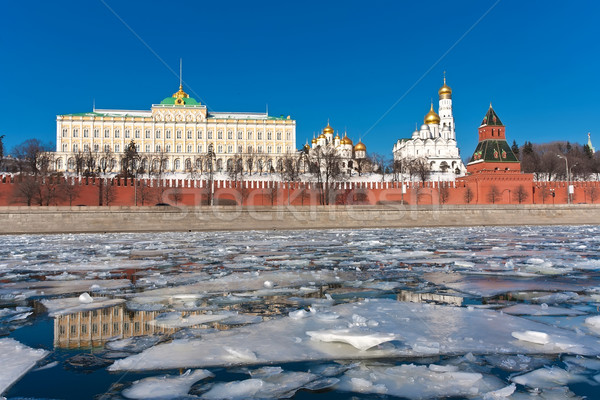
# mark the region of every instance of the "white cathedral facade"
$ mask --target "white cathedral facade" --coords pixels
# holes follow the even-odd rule
[[[447,84],[444,76],[444,84],[439,90],[439,114],[435,112],[432,102],[429,112],[425,115],[424,122],[421,127],[413,132],[411,138],[399,139],[394,146],[393,151],[394,160],[409,160],[423,158],[427,160],[433,173],[452,174],[451,176],[458,176],[466,174],[466,169],[460,157],[460,153],[457,146],[454,120],[452,110],[452,90]]]

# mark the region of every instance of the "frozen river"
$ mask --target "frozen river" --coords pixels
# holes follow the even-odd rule
[[[547,399],[600,398],[600,227],[592,226],[395,229],[81,235],[1,236],[0,259],[0,398],[67,399],[398,399],[472,398],[477,399]]]

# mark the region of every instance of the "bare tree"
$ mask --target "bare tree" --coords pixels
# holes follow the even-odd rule
[[[539,192],[540,192],[540,196],[542,200],[542,203],[545,204],[545,200],[551,195],[551,192],[548,186],[544,185],[545,186],[541,186]]]
[[[4,153],[4,139],[5,135],[0,135],[0,169],[1,171],[3,167]]]
[[[468,186],[466,186],[463,197],[465,203],[470,204],[471,202],[474,198],[474,194],[472,189]]]
[[[495,185],[491,185],[488,192],[487,197],[489,202],[493,204],[497,201],[501,199],[501,193],[497,186]]]
[[[150,202],[151,198],[154,197],[153,188],[152,188],[147,184],[146,180],[141,180],[136,190],[137,198],[140,202],[142,206],[146,205],[146,203]],[[135,183],[138,184],[138,182]]]
[[[19,203],[24,202],[27,206],[31,206],[39,194],[40,190],[40,184],[37,179],[33,176],[25,175],[19,175],[13,194],[13,201]]]
[[[95,176],[97,171],[98,165],[97,154],[92,152],[91,149],[87,149],[89,150],[85,153],[84,160],[84,168],[83,175],[87,177],[91,177]]]
[[[183,194],[181,188],[178,186],[171,188],[170,193],[169,191],[170,197],[174,201],[175,205],[182,201],[183,197]]]
[[[267,196],[267,197],[270,201],[271,205],[273,206],[277,200],[278,199],[279,189],[276,183],[278,182],[270,181],[270,186],[265,189]]]
[[[139,168],[140,168],[140,159],[135,142],[131,140],[124,150],[121,160],[121,167],[122,173],[125,178],[128,178],[136,176]]]
[[[319,190],[320,204],[324,205],[331,204],[332,197],[331,186],[334,183],[346,179],[340,167],[341,159],[336,149],[330,146],[325,148],[318,146],[313,152],[311,159],[310,171],[316,178]]]
[[[599,191],[597,187],[595,186],[590,186],[592,187],[587,187],[584,189],[584,193],[589,197],[591,203],[594,204],[596,199],[598,198]]]
[[[75,154],[74,159],[75,157],[75,171],[77,175],[81,175],[85,170],[86,162],[86,153],[80,151]]]
[[[103,204],[107,206],[109,206],[116,198],[116,187],[113,179],[106,179],[106,184],[103,185],[102,192],[102,196]],[[105,180],[101,179],[101,182]]]
[[[62,199],[64,195],[62,191],[64,179],[63,180],[62,174],[53,174],[55,175],[47,176],[43,177],[39,186],[38,199],[38,204],[46,206],[52,205],[56,205],[58,201]]]
[[[62,182],[62,186],[60,189],[66,199],[69,201],[69,205],[72,206],[73,201],[79,197],[81,188],[79,184],[73,180],[69,179],[70,178],[65,178]]]
[[[439,187],[439,197],[441,204],[445,204],[448,201],[450,193],[449,189],[446,185],[442,185],[444,186]]]
[[[524,185],[519,185],[513,194],[514,199],[520,204],[522,204],[529,196],[529,195]]]
[[[52,146],[48,144],[44,144],[37,139],[29,139],[14,147],[12,152],[17,162],[17,165],[21,173],[26,172],[30,172],[35,175],[39,174],[41,169],[48,169],[48,165],[49,157],[47,153],[52,150]]]
[[[425,183],[430,178],[431,172],[431,168],[429,164],[426,159],[421,157],[422,158],[413,159],[408,168],[412,178],[413,175],[417,176],[422,183]]]
[[[299,171],[298,167],[300,163],[300,159],[297,159],[290,154],[286,154],[280,161],[280,165],[281,167],[279,172],[282,180],[286,182],[291,182],[298,181],[300,177]]]

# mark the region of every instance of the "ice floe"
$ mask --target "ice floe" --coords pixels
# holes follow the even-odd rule
[[[53,317],[56,316],[69,314],[84,311],[86,311],[110,307],[124,303],[125,299],[115,299],[104,297],[91,297],[87,292],[77,297],[50,299],[45,299],[40,302],[47,308],[49,315]]]
[[[41,349],[34,349],[23,344],[11,338],[4,338],[0,340],[1,371],[0,376],[0,395],[6,391],[9,387],[29,370],[35,366],[37,362],[45,357],[49,353],[45,350]]]
[[[193,384],[201,380],[215,376],[209,370],[196,370],[194,371],[188,370],[180,376],[171,376],[167,375],[158,377],[152,377],[146,378],[136,381],[129,387],[122,392],[123,396],[130,399],[171,399],[187,395]]]
[[[356,359],[409,356],[414,357],[435,354],[465,354],[471,352],[481,354],[556,354],[564,352],[585,355],[591,355],[600,353],[600,341],[592,336],[575,336],[569,331],[491,310],[399,302],[385,299],[378,299],[362,302],[338,305],[330,309],[340,316],[335,320],[321,320],[316,317],[319,312],[300,318],[285,317],[223,332],[208,333],[200,340],[188,339],[176,340],[149,349],[138,355],[116,361],[109,370],[140,370],[244,364],[274,363],[299,361]],[[351,340],[368,342],[370,337],[385,339],[381,344],[364,351],[345,343],[310,340],[310,332],[344,330],[356,323],[354,315],[366,316],[379,324],[363,327],[362,337],[357,335]],[[238,348],[240,343],[244,343],[244,348],[253,355],[233,360],[230,352],[226,348]],[[526,332],[520,341],[513,336],[514,332]],[[390,342],[391,335],[400,335],[400,340]]]

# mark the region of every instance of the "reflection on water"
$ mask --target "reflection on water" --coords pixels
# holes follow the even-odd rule
[[[397,300],[400,301],[410,302],[425,303],[448,304],[457,306],[461,306],[464,300],[462,297],[432,293],[418,293],[405,290],[399,290],[397,294]]]
[[[101,346],[110,339],[159,334],[172,334],[178,329],[156,325],[150,323],[162,312],[152,311],[128,311],[125,306],[119,305],[113,307],[89,311],[85,311],[54,317],[54,346],[58,348],[84,348]]]

